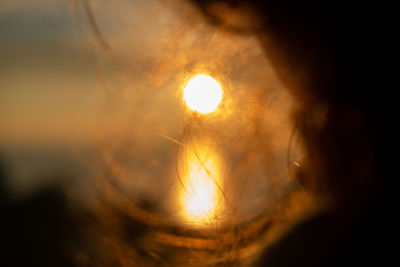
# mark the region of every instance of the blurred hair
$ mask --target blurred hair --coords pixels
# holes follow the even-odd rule
[[[156,100],[157,92],[145,91],[139,96],[129,96],[121,89],[112,89],[101,71],[99,76],[108,92],[110,102],[104,113],[103,130],[99,131],[97,140],[102,159],[98,165],[96,178],[99,191],[89,210],[94,219],[88,223],[88,241],[82,257],[77,260],[78,265],[127,266],[186,266],[231,265],[244,266],[254,264],[264,254],[277,252],[271,248],[296,225],[317,214],[327,213],[331,219],[320,224],[336,224],[346,232],[360,222],[372,208],[382,202],[393,182],[390,172],[381,156],[387,146],[384,127],[373,109],[375,98],[367,89],[371,86],[364,76],[374,75],[365,63],[365,56],[370,46],[366,46],[369,27],[358,6],[351,6],[329,1],[323,4],[318,1],[231,1],[193,0],[192,4],[200,10],[205,20],[225,33],[257,37],[274,69],[294,100],[294,110],[286,114],[291,125],[287,134],[281,134],[290,151],[286,154],[289,172],[271,172],[266,179],[275,193],[273,201],[259,205],[259,212],[249,215],[244,219],[233,213],[227,215],[229,223],[213,228],[192,228],[176,222],[164,211],[155,198],[169,187],[163,184],[147,188],[154,193],[135,198],[130,190],[137,187],[141,179],[130,179],[133,174],[139,176],[126,161],[136,159],[152,171],[145,175],[163,176],[142,158],[152,157],[159,152],[156,148],[141,150],[141,146],[150,141],[138,129],[130,129],[132,121],[126,117],[135,117],[136,126],[147,120],[146,109],[115,108],[122,103],[141,106],[140,98],[151,97]],[[159,159],[164,165],[175,164],[180,173],[177,155],[200,136],[211,135],[223,148],[240,149],[245,156],[237,159],[233,178],[257,165],[253,159],[260,160],[269,171],[275,163],[272,154],[278,151],[267,139],[269,132],[260,126],[264,115],[274,116],[273,109],[265,106],[266,95],[274,91],[261,85],[253,96],[252,105],[247,109],[243,108],[243,116],[234,122],[245,130],[242,135],[234,135],[235,127],[230,128],[222,119],[214,118],[184,117],[184,126],[177,126],[176,139],[165,134],[166,144],[159,141],[159,146],[174,146],[175,155]],[[150,81],[157,89],[167,85],[165,76],[172,71],[182,78],[199,71],[207,71],[221,79],[226,79],[218,70],[224,66],[223,56],[231,58],[225,63],[232,63],[236,60],[245,65],[247,59],[241,59],[241,48],[233,43],[232,50],[214,56],[212,50],[190,49],[181,54],[172,49],[164,51],[160,61],[129,63],[127,68],[133,70],[122,75],[134,75],[137,68],[152,69],[152,77],[142,77],[142,87],[146,87]],[[106,52],[104,57],[110,57],[111,46],[103,36],[88,1],[84,0],[84,8],[95,36]],[[187,55],[197,52],[209,57],[200,64]],[[293,167],[292,153],[299,154],[295,147],[300,144],[304,156],[296,158],[297,167]],[[335,236],[327,235],[325,242],[329,251],[337,240]],[[218,130],[221,125],[232,131],[225,135]],[[241,107],[240,103],[226,102],[232,109]],[[263,71],[255,63],[254,72],[262,75]],[[135,149],[149,154],[134,154]],[[115,118],[109,115],[115,113],[123,113]],[[206,69],[203,62],[212,62]],[[201,130],[207,122],[209,129]],[[327,251],[317,252],[323,257]],[[145,128],[160,130],[157,126]],[[169,169],[160,167],[161,172]],[[360,30],[360,20],[364,24]]]

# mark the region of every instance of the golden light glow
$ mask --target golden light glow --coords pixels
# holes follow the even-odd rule
[[[215,219],[217,211],[221,204],[221,193],[218,186],[221,186],[221,179],[219,171],[219,164],[217,156],[209,151],[206,147],[201,147],[195,151],[186,151],[183,163],[184,176],[182,178],[183,187],[181,190],[181,199],[180,199],[183,215],[186,221],[196,224],[203,224],[211,222]]]
[[[204,114],[209,113],[215,111],[222,99],[223,92],[220,85],[216,80],[209,76],[204,74],[200,74],[192,78],[191,78],[184,89],[184,99],[186,104],[189,108],[193,110]]]

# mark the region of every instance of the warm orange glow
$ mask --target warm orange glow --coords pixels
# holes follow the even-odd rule
[[[191,78],[184,89],[184,99],[187,106],[194,111],[196,111],[204,114],[209,113],[215,111],[222,99],[223,93],[220,84],[216,80],[209,76],[204,74],[200,74],[192,78]]]
[[[186,151],[183,163],[184,177],[182,177],[183,187],[181,190],[180,199],[183,215],[186,221],[196,224],[204,224],[212,221],[216,217],[216,213],[220,205],[221,193],[218,187],[221,186],[221,179],[219,169],[220,168],[217,156],[205,147],[201,147],[190,151]]]

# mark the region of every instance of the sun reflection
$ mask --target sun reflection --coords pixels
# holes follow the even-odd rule
[[[189,80],[189,81],[184,89],[184,99],[186,104],[189,108],[193,110],[204,114],[209,113],[215,111],[222,99],[223,93],[220,84],[216,80],[209,76],[204,74],[199,74]]]
[[[192,150],[186,149],[183,160],[182,167],[184,171],[182,179],[183,186],[182,187],[180,197],[180,201],[183,215],[186,221],[191,223],[204,225],[215,220],[217,215],[217,211],[221,208],[221,194],[220,190],[221,184],[220,165],[216,154],[212,152],[205,145]]]

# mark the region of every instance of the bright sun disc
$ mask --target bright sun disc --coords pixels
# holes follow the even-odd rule
[[[198,112],[206,114],[215,111],[222,99],[222,95],[223,93],[220,84],[216,80],[209,76],[204,74],[200,74],[192,78],[191,78],[184,89],[184,95],[183,95],[186,105],[191,109]]]

